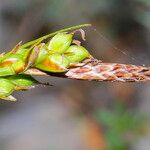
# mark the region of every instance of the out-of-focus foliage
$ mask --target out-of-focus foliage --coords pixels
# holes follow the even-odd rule
[[[146,118],[144,117],[139,113],[134,110],[127,109],[123,103],[117,102],[115,103],[114,104],[114,108],[113,106],[112,110],[108,109],[104,110],[98,110],[96,113],[96,117],[98,121],[102,126],[104,130],[103,132],[104,132],[106,142],[108,149],[109,150],[124,150],[129,149],[134,140],[139,136],[140,136],[140,130],[142,129],[144,121]]]
[[[150,1],[148,0],[137,0],[137,5],[136,10],[134,16],[135,14],[135,20],[136,18],[138,22],[147,27],[150,28]]]

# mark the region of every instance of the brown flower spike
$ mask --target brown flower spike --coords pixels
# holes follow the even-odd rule
[[[76,64],[73,68],[70,68],[68,72],[64,75],[68,78],[83,80],[87,80],[106,81],[110,81],[129,82],[139,82],[141,81],[146,82],[150,82],[150,67],[139,66],[127,64],[110,63],[106,63],[100,62],[98,60],[94,59],[94,61],[92,60],[87,63],[87,62],[80,63]]]

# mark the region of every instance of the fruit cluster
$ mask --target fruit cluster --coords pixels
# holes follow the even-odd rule
[[[24,48],[20,45],[16,45],[9,53],[3,54],[0,55],[0,98],[7,100],[17,100],[10,94],[15,90],[26,90],[32,88],[35,84],[40,83],[32,77],[32,73],[31,75],[27,75],[26,76],[25,71],[31,68],[35,68],[43,72],[59,73],[66,72],[71,65],[71,64],[81,62],[85,59],[90,57],[90,55],[88,51],[82,46],[78,44],[73,44],[74,39],[73,38],[73,32],[71,33],[67,33],[61,32],[52,37],[49,42],[45,43],[38,42],[31,46],[26,48]]]

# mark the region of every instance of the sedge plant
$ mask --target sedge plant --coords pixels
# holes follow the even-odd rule
[[[150,67],[147,67],[131,65],[111,63],[104,63],[98,60],[93,58],[86,48],[82,46],[80,41],[74,39],[74,35],[77,31],[81,31],[82,39],[85,40],[85,32],[80,28],[84,27],[91,26],[90,24],[84,24],[60,30],[37,39],[21,45],[21,42],[16,45],[10,52],[0,54],[0,98],[6,100],[16,101],[16,99],[11,95],[13,91],[18,90],[27,90],[32,88],[39,84],[48,84],[44,83],[41,83],[33,78],[33,76],[43,75],[41,76],[49,75],[68,78],[86,80],[111,81],[120,81],[124,82],[131,81],[150,81]],[[47,40],[47,43],[42,41]]]

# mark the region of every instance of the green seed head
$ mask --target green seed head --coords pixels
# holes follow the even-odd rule
[[[59,53],[64,53],[69,47],[72,41],[72,39],[73,35],[71,34],[63,33],[59,33],[55,35],[50,41],[49,46],[48,44],[48,49]]]
[[[0,97],[6,97],[10,95],[13,91],[15,89],[15,85],[10,81],[8,79],[0,78]]]
[[[81,46],[73,45],[69,47],[66,52],[66,56],[70,63],[79,62],[83,61],[84,59],[89,57],[90,55],[88,51],[83,47]]]

